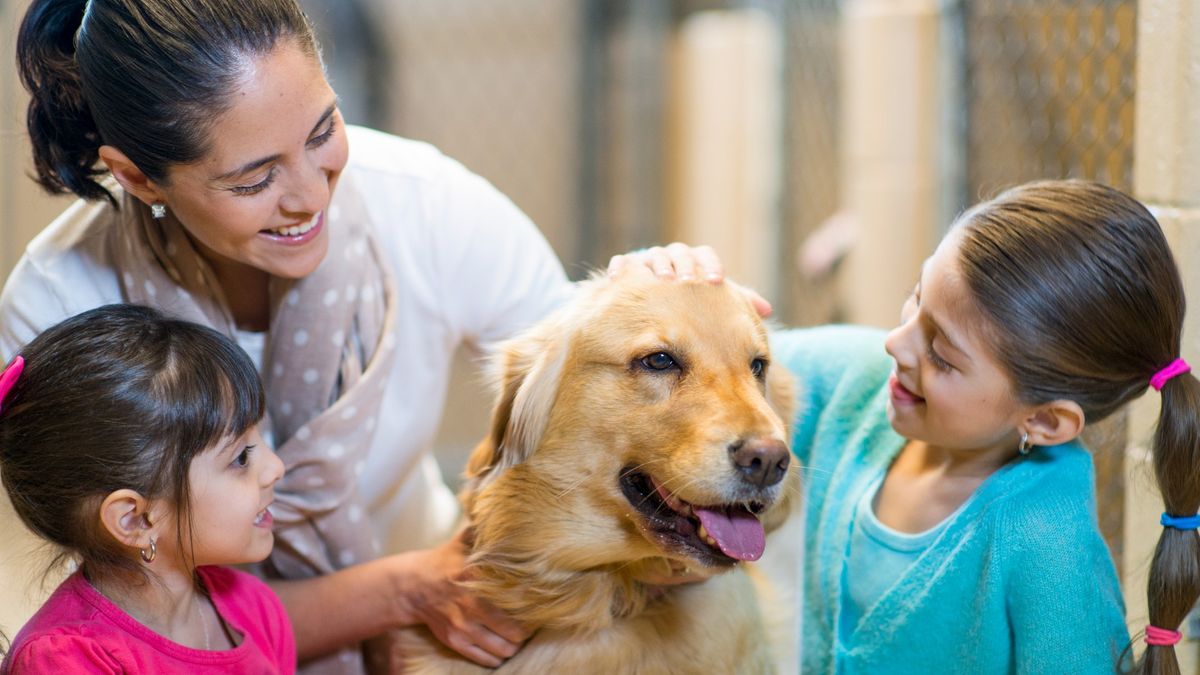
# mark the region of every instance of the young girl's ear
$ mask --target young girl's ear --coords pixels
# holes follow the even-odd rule
[[[1056,400],[1038,407],[1031,416],[1026,419],[1021,431],[1029,434],[1028,443],[1035,446],[1046,446],[1062,444],[1071,441],[1081,434],[1085,425],[1085,416],[1080,406],[1072,400]]]
[[[119,489],[109,494],[103,501],[100,508],[100,519],[105,529],[115,540],[124,545],[140,549],[147,547],[156,530],[157,520],[151,513],[152,504],[136,491],[128,489]]]

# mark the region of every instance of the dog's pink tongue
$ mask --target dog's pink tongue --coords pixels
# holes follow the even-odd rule
[[[765,548],[765,534],[761,522],[746,507],[735,506],[723,508],[694,507],[694,511],[698,516],[707,533],[715,540],[723,553],[734,559],[746,561],[753,561],[760,558]]]

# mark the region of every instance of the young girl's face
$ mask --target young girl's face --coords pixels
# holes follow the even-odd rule
[[[186,546],[190,542],[195,565],[234,564],[261,561],[271,552],[273,544],[272,518],[267,508],[274,499],[274,484],[283,476],[283,463],[263,440],[255,426],[239,437],[226,440],[196,456],[189,469],[190,511],[190,532],[183,537]]]
[[[980,315],[960,274],[957,260],[960,235],[952,231],[925,264],[918,284],[902,308],[901,324],[887,335],[886,348],[895,361],[895,369],[889,381],[890,397],[888,412],[893,428],[902,436],[948,450],[1014,452],[1020,437],[1018,426],[1027,412],[1014,396],[1011,382],[996,360]]]

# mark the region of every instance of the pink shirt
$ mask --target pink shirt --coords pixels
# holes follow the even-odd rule
[[[198,650],[175,643],[147,628],[103,596],[78,571],[63,582],[14,639],[10,652],[0,666],[0,675],[19,675],[29,673],[252,673],[256,674],[295,673],[296,651],[291,624],[279,599],[263,582],[244,572],[216,566],[196,568],[220,615],[233,630],[244,637],[236,648],[218,651]]]

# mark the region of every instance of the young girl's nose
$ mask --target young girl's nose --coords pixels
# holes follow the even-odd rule
[[[273,449],[268,449],[265,459],[264,467],[262,475],[264,485],[272,485],[280,479],[281,479],[285,468],[283,463]]]

